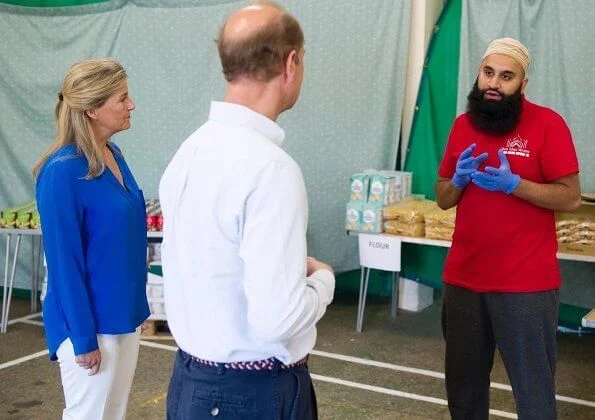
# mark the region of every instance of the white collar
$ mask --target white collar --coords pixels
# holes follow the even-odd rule
[[[280,147],[285,137],[285,132],[277,123],[245,106],[232,103],[217,101],[212,101],[210,109],[209,118],[211,120],[227,124],[243,126],[252,129],[270,140]]]

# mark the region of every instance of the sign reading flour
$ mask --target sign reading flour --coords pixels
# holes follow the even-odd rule
[[[401,272],[401,239],[390,235],[381,235],[359,234],[358,238],[359,242],[359,251],[360,265],[366,267],[388,271],[397,272]]]

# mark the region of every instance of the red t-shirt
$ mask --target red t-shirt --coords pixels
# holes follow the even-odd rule
[[[446,260],[443,277],[446,283],[466,288],[478,292],[526,292],[550,290],[560,288],[561,280],[556,254],[557,246],[554,212],[537,206],[510,194],[488,191],[470,182],[464,190],[458,205],[452,247]],[[578,162],[570,131],[562,117],[552,110],[529,102],[523,96],[523,107],[519,123],[512,133],[502,136],[492,135],[473,129],[466,113],[455,119],[438,173],[442,177],[452,179],[460,153],[473,143],[477,144],[473,156],[488,152],[489,156],[479,169],[483,170],[485,166],[500,167],[498,149],[504,148],[512,172],[524,179],[540,183],[547,183],[579,171]]]

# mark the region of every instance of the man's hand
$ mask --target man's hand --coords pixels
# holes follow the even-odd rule
[[[483,153],[477,157],[473,157],[472,154],[476,147],[476,143],[474,143],[463,151],[459,157],[456,165],[456,169],[451,181],[455,188],[461,189],[467,186],[471,180],[471,175],[476,172],[479,167],[485,160],[488,156],[488,153]]]
[[[99,349],[98,349],[82,355],[80,355],[75,357],[75,362],[82,368],[90,370],[88,374],[90,376],[95,375],[99,370],[101,362],[101,353]]]
[[[316,271],[322,269],[327,270],[334,274],[332,267],[326,264],[319,261],[312,257],[307,257],[307,276],[313,275],[312,274]]]
[[[476,172],[471,174],[472,182],[480,187],[490,191],[501,191],[509,194],[517,188],[521,180],[520,176],[512,173],[507,158],[502,149],[499,149],[498,153],[501,163],[500,168],[486,167],[484,172]]]

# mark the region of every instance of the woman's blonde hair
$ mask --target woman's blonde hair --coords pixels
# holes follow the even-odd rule
[[[85,179],[92,179],[102,174],[105,168],[101,147],[96,143],[86,111],[90,109],[98,108],[105,104],[109,97],[115,94],[127,78],[127,74],[123,68],[117,61],[110,59],[89,59],[74,64],[66,75],[58,95],[58,101],[55,108],[56,130],[55,142],[44,152],[34,166],[33,175],[37,177],[42,166],[54,152],[66,145],[75,145],[79,155],[84,155],[87,160],[89,168]]]

